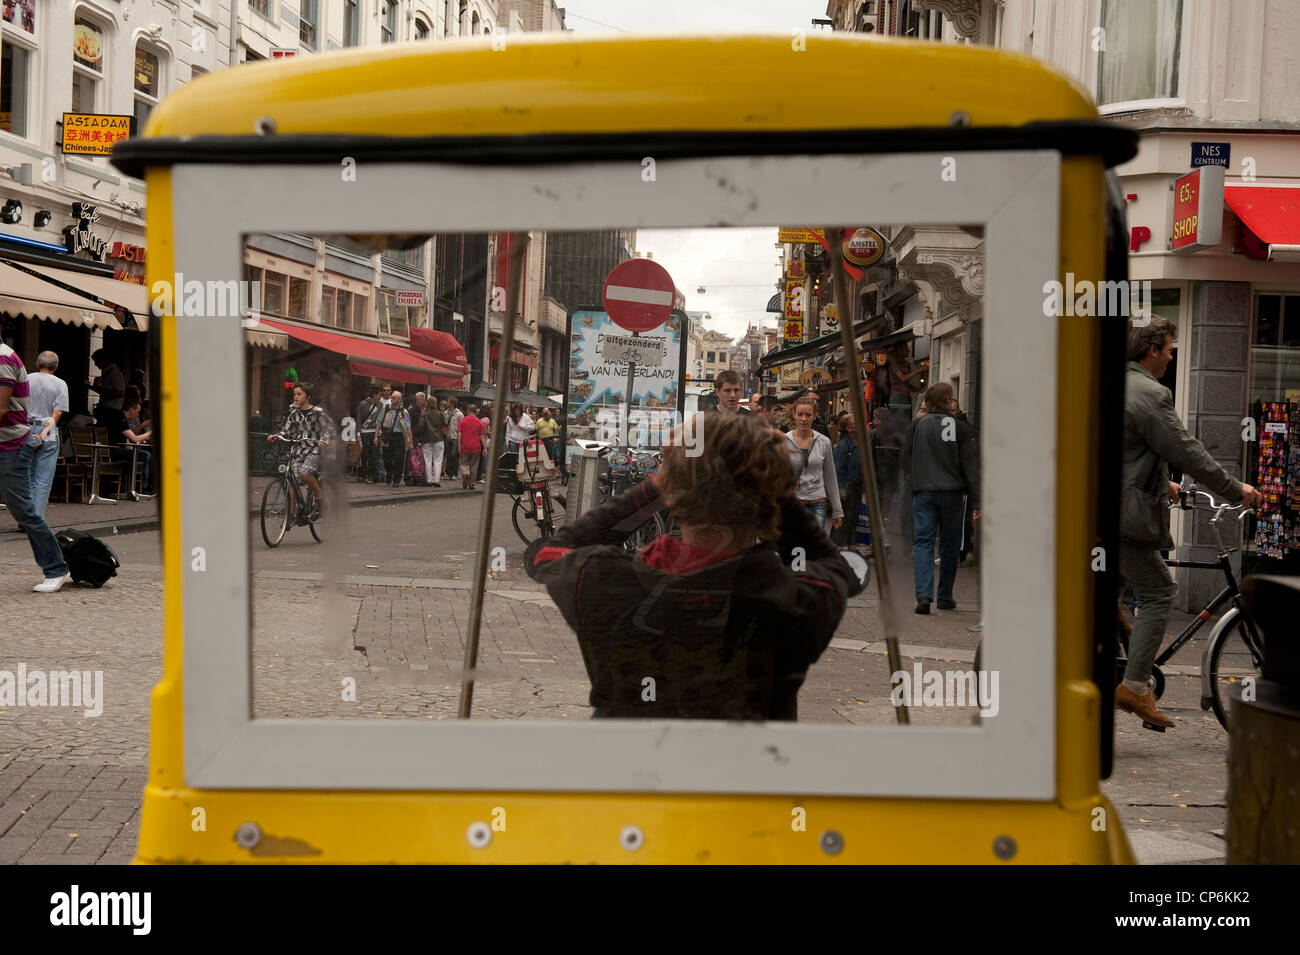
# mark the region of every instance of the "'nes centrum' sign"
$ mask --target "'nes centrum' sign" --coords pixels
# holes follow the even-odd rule
[[[625,335],[601,334],[601,356],[607,361],[622,363],[634,362],[640,367],[657,367],[662,364],[667,354],[666,339],[662,337],[637,337]]]
[[[1222,234],[1225,168],[1221,166],[1204,166],[1174,181],[1172,201],[1172,226],[1169,250],[1176,252],[1193,251],[1218,245]]]

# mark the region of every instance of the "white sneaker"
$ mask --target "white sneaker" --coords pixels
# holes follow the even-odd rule
[[[53,593],[59,591],[71,578],[71,573],[65,573],[63,576],[48,578],[41,583],[34,586],[32,591],[43,593]]]

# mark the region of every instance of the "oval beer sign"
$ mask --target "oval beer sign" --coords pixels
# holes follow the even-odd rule
[[[855,233],[843,246],[843,252],[845,259],[855,266],[872,266],[883,257],[885,246],[885,241],[881,235],[872,228],[859,228]]]

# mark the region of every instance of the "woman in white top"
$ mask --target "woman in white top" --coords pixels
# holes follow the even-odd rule
[[[508,451],[513,452],[518,451],[521,444],[536,433],[535,421],[524,411],[522,403],[515,403],[510,406],[510,412],[505,423],[505,435]]]
[[[843,513],[834,463],[833,448],[828,437],[812,430],[816,412],[816,405],[812,398],[806,397],[796,401],[793,415],[794,427],[786,436],[792,450],[791,460],[798,477],[797,498],[813,513],[822,527],[828,531],[840,529],[843,519]],[[828,528],[828,511],[832,524]]]

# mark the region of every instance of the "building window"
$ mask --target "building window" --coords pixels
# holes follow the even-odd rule
[[[196,66],[191,66],[191,82],[208,73],[206,69]]]
[[[708,351],[706,361],[709,363],[714,363],[716,360],[714,351]]]
[[[395,0],[381,0],[381,43],[390,43],[395,42],[397,26],[397,5]]]
[[[343,27],[343,47],[353,47],[359,44],[360,25],[359,12],[359,0],[344,0]]]
[[[482,30],[482,21],[477,11],[474,11],[471,20],[471,32],[474,36],[480,34]]]
[[[273,0],[249,0],[249,6],[251,10],[268,19],[274,19],[274,11]]]
[[[319,20],[318,5],[318,0],[299,0],[299,38],[300,44],[310,50],[317,50],[317,33]]]
[[[285,303],[287,278],[284,274],[267,271],[265,275],[262,289],[264,302],[263,309],[268,315],[281,316],[285,315]]]
[[[99,100],[99,91],[104,73],[105,38],[103,29],[98,23],[78,15],[75,21],[74,32],[74,69],[72,99],[72,113],[95,113]]]
[[[1255,324],[1252,340],[1250,362],[1249,399],[1252,405],[1256,402],[1300,401],[1300,294],[1271,293],[1257,295]]]
[[[37,0],[3,0],[3,21],[6,26],[34,36],[36,31],[35,27],[36,16],[35,12]]]
[[[302,320],[307,319],[307,306],[310,289],[310,282],[305,279],[291,277],[289,281],[288,296],[287,317]]]
[[[331,326],[335,325],[335,314],[336,288],[326,285],[322,289],[322,293],[319,320],[320,324]]]
[[[141,44],[137,43],[134,62],[134,100],[135,134],[139,135],[143,132],[144,126],[159,100],[160,81],[159,72],[160,68],[159,57]]]
[[[415,19],[415,38],[417,41],[430,39],[431,35],[431,31],[429,25],[421,18]]]
[[[245,263],[244,270],[244,280],[249,291],[246,296],[249,308],[256,312],[260,312],[262,308],[261,294],[263,287],[263,269]]]
[[[22,137],[28,135],[28,114],[30,99],[30,82],[32,55],[28,50],[9,41],[7,37],[0,36],[0,129]]]
[[[1179,95],[1179,75],[1183,0],[1104,0],[1100,14],[1105,47],[1098,55],[1098,105],[1142,100],[1174,98]]]
[[[353,329],[353,293],[339,288],[335,293],[335,324],[341,329]]]

